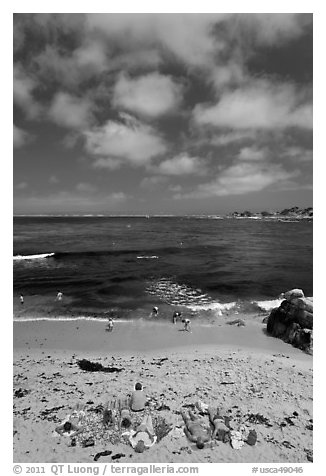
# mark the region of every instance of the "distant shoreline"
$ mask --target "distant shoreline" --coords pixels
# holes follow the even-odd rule
[[[82,218],[126,218],[130,219],[135,218],[145,218],[149,219],[154,218],[176,218],[199,219],[208,219],[231,220],[231,219],[238,220],[248,220],[271,221],[313,221],[313,217],[307,216],[294,217],[292,216],[284,216],[278,215],[265,217],[253,216],[249,217],[237,216],[204,215],[136,215],[14,215],[13,218]]]

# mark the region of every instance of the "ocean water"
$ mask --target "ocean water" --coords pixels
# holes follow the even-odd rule
[[[165,311],[158,315],[164,318],[177,308],[194,316],[203,312],[222,313],[231,310],[246,312],[270,309],[278,303],[278,296],[282,292],[295,287],[303,289],[306,296],[313,296],[313,224],[309,221],[286,222],[245,219],[218,219],[185,217],[15,217],[13,242],[14,292],[14,301],[23,293],[27,306],[29,297],[33,298],[33,312],[55,316],[66,316],[105,317],[109,314],[115,317],[132,319],[148,315],[154,305]],[[64,298],[59,310],[53,299],[58,291],[63,292]]]

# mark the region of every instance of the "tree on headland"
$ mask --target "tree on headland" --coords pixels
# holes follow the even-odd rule
[[[251,212],[247,210],[241,213],[242,218],[243,217],[249,217],[253,216],[252,212]]]

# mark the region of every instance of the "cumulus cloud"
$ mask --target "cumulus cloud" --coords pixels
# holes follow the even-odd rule
[[[81,182],[76,185],[76,190],[80,192],[91,193],[96,191],[96,187],[89,183],[85,182]]]
[[[307,26],[311,25],[312,21],[312,14],[284,13],[247,13],[245,14],[237,14],[233,16],[232,23],[235,30],[234,33],[239,38],[243,37],[250,38],[253,43],[257,45],[277,46],[281,43],[298,37],[304,32]]]
[[[179,193],[179,195],[182,191],[182,186],[179,184],[175,184],[177,185],[171,185],[169,188],[170,191],[175,193]]]
[[[238,160],[251,161],[260,161],[264,160],[267,156],[268,151],[265,149],[260,149],[255,146],[251,146],[253,147],[245,147],[240,150],[237,156]]]
[[[101,73],[109,68],[109,59],[107,49],[105,45],[102,41],[96,40],[86,37],[84,41],[74,50],[66,50],[61,48],[55,44],[47,44],[43,50],[33,58],[33,63],[37,68],[38,74],[43,80],[47,80],[52,84],[56,82],[69,88],[72,88],[89,79],[98,77]]]
[[[88,72],[91,69],[92,72],[101,72],[106,69],[108,63],[107,58],[106,49],[103,42],[95,41],[89,41],[82,45],[73,52],[73,57],[77,64],[81,68],[87,68]]]
[[[311,64],[304,58],[299,68],[294,63],[300,45],[297,41],[293,46],[294,56],[282,73],[282,64],[275,66],[276,48],[262,60],[255,54],[264,55],[267,47],[279,47],[283,59],[293,50],[290,41],[305,33],[309,23],[311,33],[311,15],[291,14],[102,14],[19,14],[15,26],[15,48],[14,91],[15,111],[21,116],[15,122],[28,128],[26,119],[44,119],[68,130],[59,130],[48,124],[46,129],[61,135],[59,143],[68,147],[76,165],[80,165],[81,147],[87,161],[95,168],[113,171],[123,166],[142,167],[153,176],[144,178],[139,186],[150,189],[179,181],[185,189],[178,187],[172,190],[178,194],[208,173],[208,160],[214,168],[209,182],[200,184],[190,196],[217,196],[262,190],[269,187],[296,186],[296,164],[308,172],[312,151],[297,146],[303,144],[309,147],[312,124],[312,94],[306,85],[305,65]],[[99,193],[89,184],[83,182],[59,196],[63,203],[65,198],[75,205],[87,195],[95,203]],[[22,146],[28,138],[25,131],[14,127],[14,147]],[[292,173],[266,161],[283,162]],[[301,136],[293,128],[307,129]],[[231,158],[235,164],[223,169]],[[137,116],[139,121],[121,110]],[[41,151],[42,141],[35,145]],[[24,123],[19,108],[25,113]],[[51,197],[57,207],[60,202]],[[287,143],[294,146],[283,149]],[[119,173],[116,180],[123,180]]]
[[[19,183],[14,187],[18,190],[23,190],[27,188],[28,187],[28,183],[24,181],[25,182],[21,182]]]
[[[233,91],[228,91],[223,94],[217,104],[213,105],[197,105],[194,109],[194,119],[197,124],[202,125],[210,125],[218,127],[227,127],[237,129],[283,129],[289,127],[297,127],[307,129],[312,129],[312,104],[309,102],[302,103],[302,97],[291,84],[273,84],[266,81],[256,81],[245,87],[237,89]]]
[[[211,81],[214,85],[217,91],[222,90],[226,87],[237,86],[243,83],[247,77],[242,64],[238,63],[233,60],[226,64],[221,64],[213,68],[211,72]]]
[[[293,147],[288,147],[282,152],[282,156],[286,158],[288,158],[297,162],[311,162],[313,159],[313,151],[310,149],[306,149],[301,147],[295,146],[291,146]]]
[[[89,100],[78,98],[67,93],[59,92],[55,96],[49,109],[48,116],[51,120],[60,126],[75,129],[80,129],[86,127],[92,119],[92,104]]]
[[[14,66],[13,73],[14,73],[13,80],[13,93],[14,103],[20,107],[24,112],[28,118],[33,119],[37,117],[40,113],[41,107],[35,100],[33,96],[34,91],[37,86],[37,81],[33,78],[27,75],[21,65],[18,64]]]
[[[174,81],[170,76],[165,76],[158,73],[152,73],[147,75],[134,78],[130,78],[123,74],[119,78],[113,90],[113,103],[117,106],[141,114],[148,116],[155,117],[166,114],[176,108],[182,98],[182,86]]]
[[[215,196],[240,195],[260,191],[266,188],[298,176],[298,171],[286,172],[280,165],[262,164],[244,162],[231,166],[220,173],[216,179],[210,182],[199,185],[196,190],[185,195],[180,195],[175,198],[203,198]]]
[[[62,190],[57,192],[46,195],[36,195],[20,197],[14,197],[14,209],[19,213],[23,213],[32,209],[34,213],[44,213],[45,210],[48,213],[90,213],[114,211],[119,205],[127,200],[131,197],[120,191],[110,193],[105,195],[89,194],[76,190],[69,191]]]
[[[96,158],[93,163],[94,168],[103,169],[115,170],[120,168],[123,162],[122,158],[116,159],[118,158],[104,157],[106,158],[101,157],[100,158]]]
[[[31,140],[32,136],[28,133],[22,129],[14,125],[13,126],[13,144],[14,148],[20,148]]]
[[[213,59],[219,47],[219,43],[213,31],[214,24],[229,18],[229,14],[206,14],[201,14],[86,14],[87,24],[90,31],[95,30],[100,31],[112,40],[116,40],[125,47],[136,49],[145,45],[158,46],[187,64],[191,66],[199,66],[208,65]]]
[[[166,183],[167,179],[167,177],[161,176],[153,176],[151,177],[144,177],[140,183],[140,187],[145,189],[154,190],[158,187]]]
[[[86,150],[93,156],[98,157],[97,166],[105,166],[106,161],[109,165],[109,169],[113,165],[128,163],[137,166],[149,164],[152,158],[166,152],[167,147],[163,139],[157,134],[153,128],[133,119],[132,121],[128,115],[125,123],[113,121],[108,121],[102,126],[91,129],[84,132],[86,143]]]
[[[205,172],[205,166],[202,160],[196,157],[192,157],[186,154],[180,154],[180,155],[164,161],[159,164],[157,171],[163,174],[168,175],[179,175],[202,174]]]
[[[147,48],[146,45],[143,49],[139,49],[131,51],[126,51],[111,57],[109,63],[108,68],[111,72],[119,69],[131,72],[135,70],[139,71],[140,69],[145,70],[150,70],[158,68],[163,61],[162,57],[161,52],[153,47]]]
[[[229,52],[229,45],[233,44],[237,49],[248,50],[246,54],[255,46],[275,46],[298,37],[305,32],[306,27],[312,23],[312,15],[308,15],[294,13],[266,14],[259,13],[253,14],[227,14],[223,13],[181,14],[99,14],[95,13],[86,15],[86,27],[89,32],[100,32],[111,40],[123,45],[125,49],[140,50],[147,44],[163,50],[165,54],[170,54],[191,67],[203,67],[210,70],[218,58],[225,57],[225,52]],[[220,80],[217,75],[217,81],[225,81],[230,73],[234,80],[241,72],[231,68],[227,68],[220,72]]]
[[[165,14],[146,13],[134,14],[95,13],[85,14],[51,14],[27,14],[15,16],[14,28],[15,48],[18,50],[24,46],[26,34],[33,32],[38,34],[46,46],[31,62],[38,67],[38,73],[52,81],[56,80],[67,85],[73,85],[102,72],[124,67],[128,71],[141,67],[156,67],[162,62],[162,58],[173,57],[191,68],[202,68],[205,74],[212,69],[212,79],[219,86],[230,83],[237,83],[243,76],[242,63],[238,61],[240,51],[246,48],[251,53],[253,46],[276,45],[300,36],[311,23],[313,16],[298,14],[233,14],[217,13],[187,14],[183,13]],[[60,44],[59,40],[62,35],[73,39],[72,45],[77,45],[75,49],[68,47],[66,43]]]
[[[256,131],[251,130],[249,129],[250,130],[236,131],[215,135],[209,139],[209,143],[214,146],[227,146],[231,144],[250,139],[255,139],[256,135]]]
[[[51,177],[50,175],[49,182],[49,183],[54,184],[60,183],[59,182],[58,178],[54,175],[52,175]]]

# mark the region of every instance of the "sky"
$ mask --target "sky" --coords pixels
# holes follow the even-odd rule
[[[237,211],[272,211],[295,206],[312,207],[313,186],[313,132],[312,128],[313,34],[312,15],[295,13],[246,13],[148,14],[16,13],[13,20],[13,120],[13,205],[15,214],[219,214]]]

